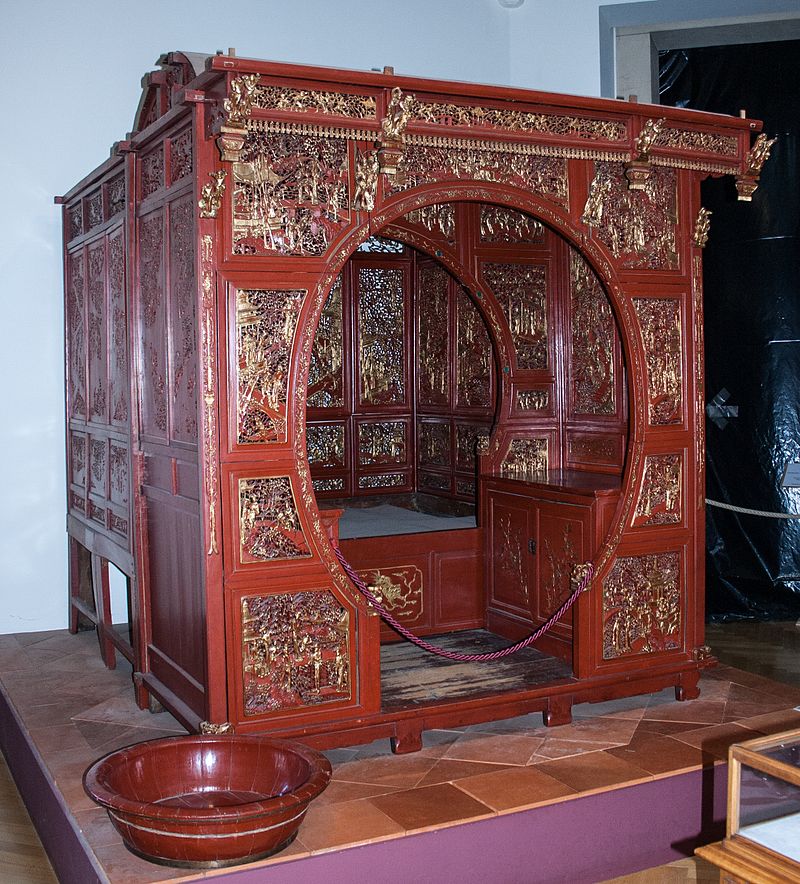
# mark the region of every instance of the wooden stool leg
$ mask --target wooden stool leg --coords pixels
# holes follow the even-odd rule
[[[92,554],[92,581],[97,619],[97,633],[100,646],[101,658],[108,669],[114,669],[116,665],[116,657],[114,644],[108,636],[108,632],[113,628],[111,610],[110,592],[108,574],[108,564],[105,558],[98,555]]]
[[[68,561],[69,569],[68,577],[69,583],[69,629],[72,634],[76,633],[82,629],[86,630],[94,627],[96,620],[94,608],[90,554],[88,550],[74,538],[70,536]]]

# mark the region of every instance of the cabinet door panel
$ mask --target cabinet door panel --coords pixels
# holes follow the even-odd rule
[[[496,495],[491,498],[490,578],[491,588],[490,606],[503,607],[527,615],[530,605],[530,588],[533,576],[530,565],[532,559],[528,545],[532,535],[531,511],[529,505],[514,496]]]

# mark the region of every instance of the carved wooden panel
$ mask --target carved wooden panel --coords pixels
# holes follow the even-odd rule
[[[492,401],[492,345],[485,322],[469,296],[463,289],[459,288],[456,295],[456,408],[490,408]]]
[[[237,440],[240,445],[273,442],[286,441],[286,407],[289,364],[298,316],[306,294],[306,290],[279,290],[239,289],[236,293],[237,410]]]
[[[422,267],[418,274],[418,283],[416,292],[418,321],[417,339],[418,357],[417,391],[419,404],[423,406],[447,406],[450,398],[449,381],[449,292],[450,276],[444,268],[438,265],[430,264]]]
[[[406,421],[399,420],[395,421],[371,421],[359,422],[357,439],[358,453],[357,458],[359,467],[392,465],[404,466],[408,460],[407,425]]]
[[[111,501],[121,507],[127,508],[130,496],[129,487],[129,476],[128,453],[127,445],[110,440],[109,475],[110,486],[109,497]]]
[[[344,360],[343,355],[344,347],[343,324],[342,275],[338,275],[324,306],[314,340],[309,370],[307,403],[309,408],[341,408],[344,404],[344,378],[343,374]]]
[[[570,248],[570,299],[569,303],[571,332],[570,349],[571,405],[573,414],[606,415],[615,414],[617,410],[615,377],[616,341],[615,322],[608,299],[597,276],[576,250]]]
[[[106,262],[105,239],[90,246],[87,252],[88,260],[87,300],[88,312],[87,330],[89,365],[89,414],[90,420],[101,423],[108,423],[108,385],[106,360],[107,340],[106,283]]]
[[[523,479],[533,474],[547,471],[549,462],[548,451],[548,438],[537,438],[514,439],[510,442],[508,450],[501,465],[500,474],[506,477]]]
[[[680,570],[680,555],[677,551],[618,558],[603,583],[603,657],[607,660],[629,655],[646,654],[680,648],[682,644],[682,582]]]
[[[376,569],[360,570],[359,574],[378,601],[396,618],[405,624],[413,623],[421,618],[424,612],[423,573],[417,565],[400,565]]]
[[[142,199],[151,195],[164,186],[164,150],[162,144],[142,156],[140,166],[140,195]]]
[[[311,555],[297,512],[297,508],[289,478],[284,476],[261,478],[242,478],[238,479],[239,546],[240,560],[243,564],[283,559],[303,558]]]
[[[108,238],[108,302],[109,332],[108,347],[110,417],[112,425],[127,426],[129,418],[129,400],[130,396],[128,366],[127,309],[125,291],[125,245],[123,227]]]
[[[482,440],[488,440],[490,429],[489,425],[484,425],[459,422],[456,427],[456,444],[455,448],[456,468],[460,470],[474,471],[476,463],[478,447]]]
[[[649,422],[654,425],[667,425],[681,423],[683,419],[683,396],[682,389],[683,367],[683,353],[681,307],[679,299],[670,298],[633,298],[640,327],[646,356]]]
[[[407,398],[405,367],[407,334],[404,272],[400,269],[385,267],[359,266],[358,271],[358,339],[359,381],[358,400],[360,404],[376,406],[405,403]]]
[[[452,466],[451,451],[451,430],[449,420],[426,420],[418,421],[418,461],[421,469],[428,468],[448,469]]]
[[[262,715],[277,711],[350,699],[352,690],[350,654],[350,614],[328,590],[317,590],[269,595],[249,596],[241,601],[243,708],[245,716]]]
[[[582,219],[621,262],[623,267],[665,270],[676,270],[679,265],[676,236],[677,226],[677,179],[675,170],[658,166],[651,169],[644,188],[640,190],[629,189],[622,163],[597,162]]]
[[[169,204],[169,270],[170,292],[169,306],[171,341],[171,437],[178,441],[197,444],[197,343],[195,302],[197,293],[195,268],[194,229],[195,203],[193,194]]]
[[[192,132],[191,128],[187,128],[170,139],[170,184],[174,184],[192,174],[193,168],[193,153]]]
[[[527,214],[502,206],[484,204],[480,206],[480,242],[485,243],[524,244],[540,244],[544,242],[545,232],[542,224]]]
[[[538,580],[536,604],[533,616],[544,622],[568,598],[574,587],[570,584],[574,566],[585,561],[584,548],[584,525],[582,519],[569,515],[570,507],[562,507],[541,503],[539,509],[536,555],[538,562]]]
[[[89,436],[89,490],[98,497],[105,498],[108,493],[108,440],[104,437]]]
[[[409,223],[419,225],[436,236],[441,236],[449,243],[454,243],[456,236],[456,215],[455,206],[449,202],[442,204],[433,204],[416,209],[404,216]]]
[[[350,216],[349,167],[347,141],[342,138],[268,132],[253,125],[248,132],[241,161],[233,165],[233,235],[234,253],[241,255],[277,253],[291,255],[322,255]]]
[[[306,434],[307,455],[312,469],[316,468],[333,469],[346,467],[345,427],[344,423],[319,423],[307,425]]]
[[[549,361],[548,349],[548,337],[547,270],[544,265],[515,263],[493,263],[487,262],[482,264],[482,272],[488,284],[504,309],[515,348],[517,365],[521,369],[547,369]]]
[[[680,524],[682,520],[683,457],[680,453],[649,455],[645,458],[645,468],[633,521],[634,527],[645,527],[661,525]]]
[[[70,461],[69,466],[70,470],[69,475],[70,483],[83,489],[87,488],[87,437],[84,433],[72,431],[70,434]]]
[[[527,613],[530,601],[528,540],[532,536],[528,510],[522,501],[507,500],[497,497],[491,501],[490,524],[491,539],[490,546],[490,583],[491,589],[490,604],[517,610],[521,613]]]
[[[139,228],[139,318],[141,357],[141,419],[143,433],[148,436],[160,438],[166,441],[167,435],[168,403],[166,308],[164,286],[164,213],[162,208],[140,219]]]
[[[84,249],[69,253],[67,275],[67,290],[66,294],[68,367],[69,371],[68,388],[69,413],[72,417],[84,420],[88,419],[87,408],[87,375],[86,362],[87,352],[86,329],[85,266]]]

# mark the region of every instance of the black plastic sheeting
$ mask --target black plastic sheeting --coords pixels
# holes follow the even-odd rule
[[[720,402],[729,394],[723,406],[738,406],[738,416],[717,415],[707,419],[707,498],[741,507],[783,514],[800,514],[800,489],[781,487],[787,463],[800,460],[800,157],[797,146],[800,123],[800,41],[782,42],[669,51],[660,55],[662,103],[736,115],[744,107],[749,117],[764,120],[764,132],[778,137],[751,203],[737,202],[733,179],[710,179],[703,184],[703,205],[712,210],[711,235],[704,256],[706,387],[708,400]],[[800,617],[800,521],[736,513],[711,506],[707,508],[707,613],[713,621],[738,618],[783,619]]]

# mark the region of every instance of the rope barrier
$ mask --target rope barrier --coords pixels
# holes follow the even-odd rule
[[[491,653],[466,654],[450,651],[432,644],[416,636],[394,618],[377,599],[351,565],[347,562],[338,546],[333,547],[338,560],[345,572],[356,587],[390,625],[409,641],[432,654],[451,660],[462,662],[488,662],[508,656],[532,644],[553,626],[572,606],[580,594],[587,589],[594,573],[591,563],[584,565],[584,573],[576,588],[554,614],[532,634],[512,645]]]
[[[730,504],[705,498],[706,505],[744,514],[771,518],[795,520],[800,518],[800,514],[777,513],[735,506]]]

